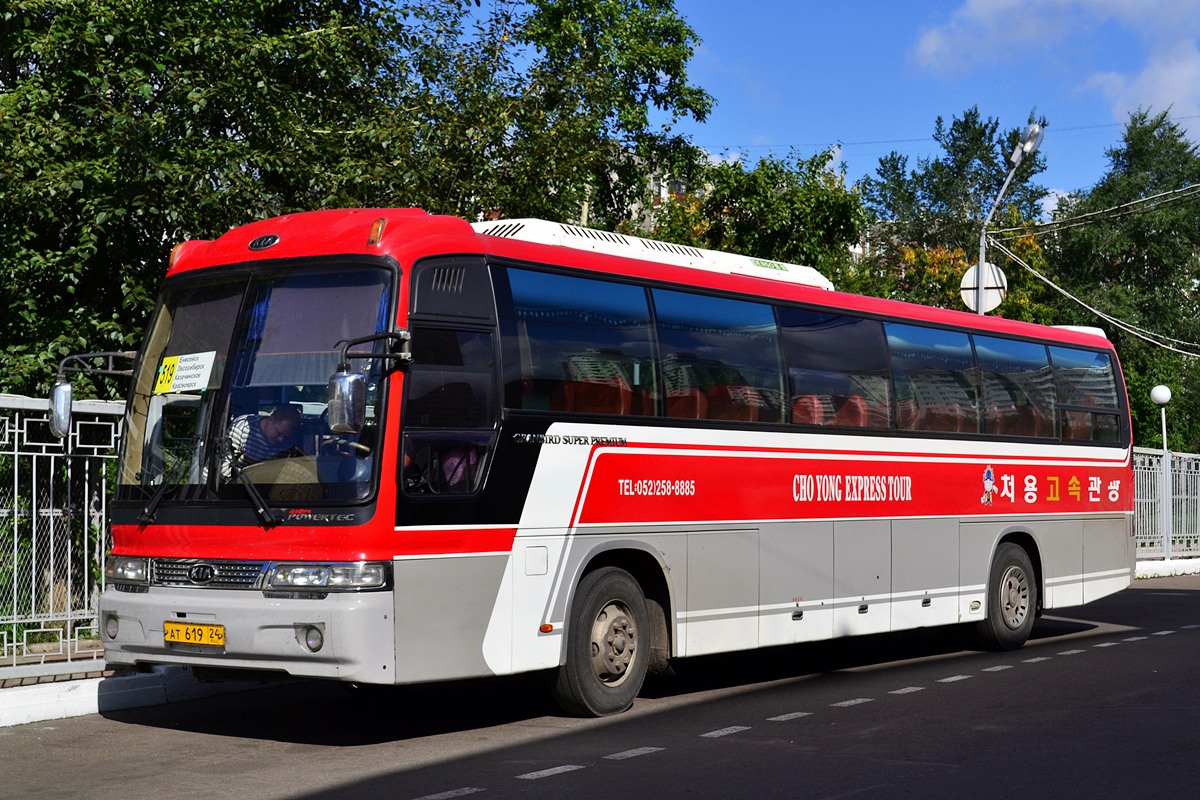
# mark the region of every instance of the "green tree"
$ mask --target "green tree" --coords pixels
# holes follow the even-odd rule
[[[372,3],[275,3],[233,0],[221,4],[116,0],[31,0],[8,4],[0,24],[0,138],[7,143],[0,158],[0,253],[10,311],[0,322],[5,389],[31,391],[47,381],[59,356],[88,349],[126,349],[136,343],[171,246],[187,236],[216,236],[235,223],[292,210],[357,201],[352,176],[396,129],[379,123],[384,111],[401,100],[379,76],[404,70],[391,44],[414,34],[404,16]]]
[[[626,214],[643,174],[661,160],[691,152],[679,138],[649,125],[650,109],[703,119],[712,100],[686,80],[686,62],[698,40],[666,0],[496,0],[484,7],[476,0],[225,0],[219,4],[173,0],[12,0],[0,10],[0,239],[0,257],[10,309],[0,322],[3,390],[36,393],[51,379],[55,362],[66,353],[135,347],[171,246],[185,238],[213,238],[236,224],[280,213],[328,206],[409,205],[472,217],[488,213],[574,219],[589,198],[598,221],[609,226]]]
[[[499,205],[513,216],[528,215],[559,219],[576,216],[584,201],[589,207],[588,223],[611,229],[628,218],[633,205],[644,199],[647,175],[667,168],[680,172],[681,162],[689,167],[698,155],[685,138],[651,124],[650,109],[666,113],[674,122],[685,116],[704,121],[713,103],[706,92],[686,82],[686,65],[699,39],[674,9],[674,0],[534,0],[533,11],[523,24],[522,39],[534,49],[535,58],[522,85],[497,196]]]
[[[998,194],[1012,165],[1008,159],[1020,138],[1021,129],[1000,130],[998,119],[982,117],[976,105],[947,124],[941,116],[936,119],[933,139],[943,152],[935,157],[918,159],[916,169],[908,170],[908,157],[894,152],[881,159],[875,177],[867,176],[857,183],[874,221],[885,223],[887,239],[915,246],[957,248],[969,252],[977,243],[983,220]],[[1037,153],[1023,159],[1005,196],[1005,205],[1016,209],[1023,219],[1040,218],[1040,201],[1048,192],[1031,180],[1045,168],[1044,157]],[[1046,123],[1031,116],[1029,122]]]
[[[1083,217],[1087,224],[1067,227],[1046,239],[1049,259],[1065,285],[1086,304],[1128,324],[1160,334],[1154,343],[1097,317],[1080,305],[1063,303],[1064,322],[1102,326],[1118,348],[1129,391],[1138,444],[1161,446],[1158,410],[1148,398],[1151,387],[1162,382],[1173,388],[1171,443],[1172,448],[1200,451],[1200,398],[1191,388],[1200,376],[1198,361],[1160,345],[1168,335],[1177,341],[1169,345],[1200,354],[1200,299],[1197,287],[1200,276],[1200,220],[1195,197],[1179,202],[1129,204],[1200,183],[1200,151],[1166,112],[1154,114],[1141,110],[1130,115],[1119,144],[1107,151],[1110,168],[1093,188],[1062,199],[1054,216],[1059,220]]]
[[[704,191],[669,202],[655,218],[652,235],[663,240],[817,267],[832,279],[849,264],[851,246],[858,243],[865,217],[860,198],[844,184],[844,172],[832,168],[832,152],[826,151],[806,159],[794,154],[785,159],[763,158],[750,170],[740,162],[724,161],[706,168],[693,179],[702,183]]]
[[[881,159],[874,176],[864,177],[856,186],[871,217],[870,247],[864,262],[846,276],[846,287],[857,292],[953,308],[962,308],[959,286],[964,271],[978,260],[978,243],[983,221],[995,201],[1012,166],[1009,159],[1020,138],[1021,129],[1000,130],[999,120],[983,117],[975,106],[947,124],[941,116],[936,120],[933,138],[943,151],[939,156],[918,159],[916,169],[910,169],[907,156],[894,152]],[[1053,322],[1055,301],[1044,284],[992,252],[988,259],[1004,268],[1010,286],[1007,299],[995,313],[1006,317],[1043,322]],[[1032,180],[1045,168],[1043,156],[1036,153],[1021,162],[992,223],[1014,228],[1041,217],[1040,202],[1048,192]],[[1036,241],[1017,238],[1023,254],[1045,268],[1046,262]],[[1029,121],[1046,125],[1031,114]]]

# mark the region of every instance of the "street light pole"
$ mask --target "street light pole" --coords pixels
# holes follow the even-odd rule
[[[1164,559],[1170,559],[1172,554],[1173,516],[1173,505],[1170,454],[1167,442],[1166,407],[1172,396],[1171,390],[1166,385],[1157,385],[1151,390],[1150,399],[1161,408],[1162,451],[1160,485],[1160,525],[1162,529]]]
[[[979,244],[979,259],[976,277],[976,312],[981,315],[985,314],[984,297],[985,293],[985,268],[987,227],[1000,204],[1018,168],[1026,155],[1036,153],[1044,136],[1044,129],[1039,123],[1031,123],[1025,129],[1010,158],[1013,165],[1008,174],[991,208],[982,223]],[[992,270],[988,269],[986,279],[992,278]]]

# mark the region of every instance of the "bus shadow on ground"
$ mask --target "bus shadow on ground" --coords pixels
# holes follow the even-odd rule
[[[104,717],[124,723],[223,736],[316,745],[354,747],[483,729],[561,714],[550,697],[552,673],[534,674],[409,686],[353,686],[336,682],[287,680],[261,684],[261,688],[152,707],[102,712]],[[654,699],[681,698],[689,694],[876,666],[897,665],[908,661],[969,653],[971,649],[967,630],[934,628],[676,660],[670,675],[649,676],[640,696]],[[1035,625],[1031,641],[1049,640],[1090,630],[1096,625],[1068,619],[1043,617]]]
[[[673,662],[673,674],[668,676],[650,676],[641,696],[660,698],[674,697],[685,694],[836,672],[981,651],[975,645],[970,626],[950,626],[853,637],[829,641],[766,648],[759,650],[690,658]],[[1036,621],[1030,638],[1031,642],[1086,632],[1096,628],[1095,624],[1067,619],[1040,618]]]
[[[547,675],[536,674],[407,686],[358,686],[330,681],[284,679],[261,684],[261,688],[159,706],[102,712],[103,717],[123,723],[214,735],[302,744],[354,747],[488,728],[556,714]]]

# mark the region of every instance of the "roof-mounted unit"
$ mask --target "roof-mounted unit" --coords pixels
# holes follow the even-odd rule
[[[721,273],[747,275],[832,290],[834,285],[815,268],[717,251],[709,250],[537,219],[514,219],[472,223],[472,227],[478,234],[599,252],[611,255],[647,260]]]

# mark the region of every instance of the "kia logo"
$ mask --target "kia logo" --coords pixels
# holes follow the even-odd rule
[[[249,249],[255,251],[259,251],[267,249],[273,246],[279,242],[279,236],[273,234],[257,237],[249,243]]]
[[[215,578],[216,574],[216,570],[214,566],[206,563],[199,563],[191,566],[188,571],[188,578],[194,584],[207,584]]]

